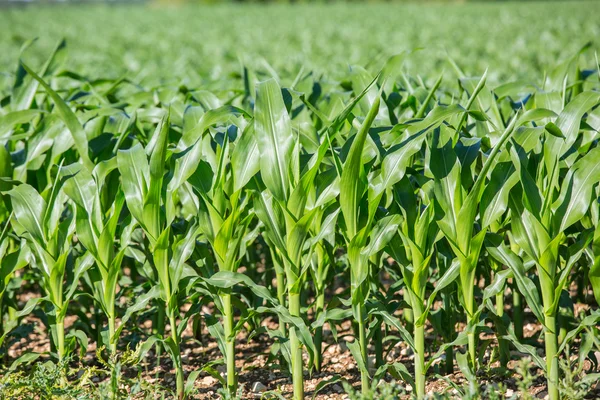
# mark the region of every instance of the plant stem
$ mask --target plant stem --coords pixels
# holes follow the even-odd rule
[[[155,318],[153,322],[153,333],[158,335],[162,338],[164,336],[165,322],[165,309],[166,305],[161,303],[162,302],[157,302],[157,313]],[[160,361],[162,353],[163,347],[162,345],[157,345],[156,348],[156,366],[159,367],[160,365]],[[157,369],[156,378],[159,379],[159,369]]]
[[[108,316],[109,332],[109,346],[111,354],[112,355],[116,354],[117,348],[117,339],[113,338],[115,334],[115,320],[114,309],[112,314]]]
[[[63,369],[61,365],[64,359],[65,355],[65,338],[64,319],[56,319],[56,325],[58,348],[57,350],[58,354],[58,361],[61,368],[61,386],[65,387],[68,383],[66,373],[66,369]]]
[[[414,328],[415,356],[415,390],[417,398],[419,400],[423,399],[425,394],[425,373],[424,350],[424,325],[419,326],[415,323]],[[416,311],[415,314],[415,318],[418,320],[420,317]]]
[[[515,336],[520,340],[523,338],[523,312],[521,295],[517,288],[515,283],[512,289],[513,299],[513,320]]]
[[[170,313],[169,319],[171,330],[171,337],[174,343],[174,361],[176,373],[176,384],[177,398],[180,400],[184,398],[184,386],[183,371],[180,352],[180,347],[179,338],[177,332],[176,316],[175,313]]]
[[[547,382],[548,392],[550,400],[557,400],[560,398],[558,388],[559,374],[558,357],[557,353],[558,349],[558,344],[556,332],[556,317],[547,315],[545,317],[544,337],[546,354]]]
[[[461,273],[460,277],[465,305],[467,328],[468,329],[471,324],[474,314],[475,305],[474,304],[475,266],[473,265],[467,264],[465,265],[461,265]],[[475,328],[467,333],[468,339],[468,349],[471,365],[475,372],[477,368],[477,360]],[[465,260],[461,262],[469,263]],[[463,270],[468,271],[463,274]]]
[[[369,393],[370,389],[370,379],[368,370],[369,368],[369,363],[366,333],[366,329],[365,322],[366,314],[364,306],[359,306],[358,313],[358,320],[359,342],[361,354],[364,361],[366,370],[361,370],[361,384],[362,392],[365,396]]]
[[[316,371],[320,371],[323,357],[322,356],[322,346],[323,332],[323,328],[324,327],[320,326],[315,329],[314,339],[316,351],[315,357],[314,364]],[[322,288],[318,288],[318,294],[317,292],[316,302],[315,317],[317,320],[324,310],[324,305],[325,297],[324,292]]]
[[[498,344],[499,348],[500,362],[501,366],[505,368],[509,360],[509,353],[508,344],[506,340],[501,337],[506,334],[506,330],[504,326],[498,328]],[[504,315],[504,291],[502,291],[496,295],[496,313],[501,320]]]
[[[454,314],[449,310],[453,310],[452,305],[452,295],[449,288],[445,288],[443,291],[444,295],[443,297],[444,307],[445,312],[448,313],[446,318],[447,322],[447,326],[445,328],[445,332],[449,341],[453,340],[455,331],[454,330],[455,323]],[[453,347],[449,346],[445,351],[445,373],[448,375],[453,374],[454,370],[453,355]]]
[[[373,340],[374,338],[375,354],[375,364],[376,362],[375,368],[377,368],[384,364],[383,351],[383,334],[381,322],[375,326],[375,330]]]
[[[225,330],[226,352],[225,356],[227,367],[227,391],[234,397],[237,389],[237,376],[235,366],[235,339],[233,330],[234,326],[233,310],[231,302],[231,294],[227,293],[222,295],[221,298],[223,304],[224,332]]]
[[[304,400],[303,371],[302,346],[298,338],[295,327],[290,327],[289,332],[291,357],[292,369],[293,391],[293,400]],[[289,310],[291,315],[299,317],[300,315],[300,294],[293,294],[289,293]]]
[[[402,310],[402,312],[404,319],[407,323],[409,325],[408,328],[409,330],[415,320],[412,309],[407,307]],[[408,290],[404,289],[403,297],[406,302],[410,304],[410,299],[408,294]]]
[[[453,353],[453,349],[450,345],[445,351],[446,358],[445,359],[445,373],[448,375],[453,374],[454,370],[454,365],[453,360],[454,358]]]
[[[468,348],[471,364],[474,371],[476,368],[476,363],[477,359],[476,352],[476,340],[475,333],[473,332],[468,332],[467,337],[468,335]],[[467,318],[467,324],[469,324],[471,318]]]
[[[61,319],[56,321],[57,332],[58,352],[58,357],[59,363],[62,362],[65,355],[65,342],[64,344],[65,339],[64,320]]]
[[[284,271],[277,269],[276,271],[277,293],[277,297],[280,304],[285,308],[285,298],[286,292]],[[279,325],[284,337],[286,334],[286,327],[283,323]]]

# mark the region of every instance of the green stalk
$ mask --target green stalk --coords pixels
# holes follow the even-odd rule
[[[424,399],[425,394],[425,370],[424,351],[425,353],[424,344],[425,340],[424,333],[424,325],[414,324],[414,331],[415,355],[414,363],[415,361],[415,392],[418,400]],[[422,313],[422,311],[418,304],[414,308],[415,320],[420,320]]]
[[[323,357],[322,354],[322,347],[323,327],[321,326],[317,328],[316,327],[315,332],[314,339],[316,351],[314,364],[316,371],[320,371]],[[315,318],[317,318],[323,313],[324,309],[325,296],[322,288],[317,288],[318,292],[316,297],[316,301]]]
[[[303,373],[302,346],[297,335],[296,328],[291,326],[289,332],[292,369],[293,391],[293,400],[304,400]],[[300,294],[289,294],[289,310],[291,315],[299,317],[300,315]]]
[[[466,274],[461,274],[461,283],[463,290],[463,294],[465,305],[467,329],[471,323],[474,315],[474,288],[475,270],[474,266],[468,265],[467,266],[461,265],[461,272],[465,269],[470,272]],[[471,331],[467,333],[468,339],[468,350],[471,363],[474,370],[476,370],[477,356],[477,349],[475,332]],[[460,263],[468,261],[464,260]]]
[[[358,306],[358,320],[359,342],[361,354],[365,364],[366,370],[361,370],[361,384],[362,392],[365,396],[369,393],[370,389],[370,379],[368,371],[369,367],[368,349],[367,346],[366,329],[365,322],[366,314],[364,306]]]
[[[285,297],[286,293],[284,272],[282,269],[281,271],[277,269],[276,271],[277,293],[277,297],[280,304],[285,307]],[[286,328],[285,324],[281,324],[280,328],[284,337],[286,333]]]
[[[445,351],[445,357],[446,355],[445,362],[445,374],[450,375],[454,373],[454,366],[453,359],[454,361],[453,349],[450,345]]]
[[[64,320],[62,319],[57,319],[56,324],[57,334],[58,350],[57,348],[59,363],[62,362],[65,355],[65,337]]]
[[[513,304],[513,322],[515,335],[520,341],[523,337],[523,311],[521,294],[516,287],[516,284],[514,284],[512,292]]]
[[[223,312],[226,347],[226,353],[225,355],[227,367],[227,390],[231,395],[235,395],[237,388],[237,376],[235,366],[235,339],[233,331],[234,327],[233,309],[231,302],[231,294],[228,293],[221,295],[221,300],[223,304]]]
[[[374,327],[375,331],[373,336],[375,351],[375,368],[377,368],[384,364],[383,351],[383,332],[382,328],[381,321],[377,321],[380,323]]]
[[[117,339],[113,338],[115,334],[115,321],[114,306],[113,309],[111,313],[108,317],[109,331],[109,346],[111,354],[112,355],[116,354],[117,348]]]
[[[472,331],[467,334],[468,338],[468,348],[471,364],[475,370],[476,360],[477,360],[476,353],[476,340],[475,335]],[[468,316],[467,319],[467,325],[470,321],[470,319]]]
[[[4,296],[0,295],[0,336],[2,336],[4,332],[4,316],[3,301],[3,297]]]
[[[453,310],[451,302],[452,302],[451,295],[449,288],[448,287],[443,290],[444,296],[443,300],[444,302],[444,308],[448,314],[448,324],[445,331],[449,336],[450,341],[453,340],[455,320],[454,322],[454,313],[449,310]],[[454,370],[454,362],[453,347],[449,346],[445,351],[445,373],[448,375],[453,374]]]
[[[153,322],[153,333],[158,335],[162,338],[164,336],[165,322],[165,309],[166,305],[164,305],[157,301],[157,311],[156,316]],[[162,353],[163,347],[162,345],[157,345],[156,348],[156,363],[157,367],[160,366],[160,361]],[[157,369],[156,378],[159,379],[159,373]]]
[[[183,371],[180,352],[180,345],[178,336],[177,332],[176,317],[175,313],[170,313],[169,320],[171,328],[171,337],[175,345],[174,364],[176,372],[176,386],[177,398],[180,400],[184,398],[184,382]]]
[[[506,340],[501,337],[506,334],[506,330],[503,328],[499,329],[498,336],[498,342],[500,357],[500,362],[501,366],[505,368],[508,362],[508,344]],[[504,315],[504,290],[496,295],[496,313],[499,318],[502,318]]]
[[[404,320],[409,324],[407,325],[412,326],[415,320],[414,314],[412,309],[407,307],[403,309],[403,314]],[[403,295],[404,300],[408,303],[410,303],[410,300],[407,289],[405,289]]]
[[[546,355],[547,380],[548,392],[550,400],[559,400],[560,397],[558,387],[559,378],[558,351],[558,342],[556,332],[556,320],[555,316],[546,315],[545,319],[544,336]]]

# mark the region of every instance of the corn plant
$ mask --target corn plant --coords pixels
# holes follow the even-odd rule
[[[338,368],[325,346],[332,345],[353,357],[356,366],[343,372],[360,381],[362,397],[370,398],[390,387],[381,381],[393,378],[411,386],[418,400],[429,397],[427,382],[459,371],[469,383],[458,385],[450,376],[443,378],[465,398],[495,396],[491,388],[478,390],[479,379],[521,374],[529,385],[527,369],[534,366],[544,371],[551,400],[592,391],[600,315],[588,289],[600,300],[600,184],[598,62],[584,70],[582,50],[551,68],[541,81],[505,82],[506,70],[471,79],[456,60],[449,60],[457,81],[426,68],[427,63],[402,64],[409,52],[386,60],[371,43],[368,66],[321,74],[290,63],[280,70],[264,60],[243,59],[240,73],[217,63],[209,75],[189,67],[185,51],[174,65],[178,80],[162,80],[152,65],[114,80],[100,69],[80,70],[65,61],[65,42],[58,44],[37,74],[20,60],[15,74],[0,74],[0,346],[4,350],[0,388],[14,397],[22,396],[19,380],[29,383],[29,368],[35,388],[86,397],[137,395],[165,395],[170,390],[145,381],[148,362],[160,362],[165,350],[171,358],[177,399],[192,395],[199,374],[208,373],[222,385],[217,394],[225,398],[247,397],[244,375],[235,367],[257,348],[269,348],[247,368],[270,369],[265,397],[278,396],[279,375],[290,373],[294,400],[304,399],[307,375],[316,380]],[[25,335],[44,336],[31,314],[45,322],[58,367],[40,361],[40,354],[26,352],[14,361],[10,358]],[[523,323],[530,309],[543,336],[524,335]],[[530,360],[514,371],[510,350],[527,354]],[[313,395],[344,378],[335,375],[312,386]],[[127,68],[134,70],[143,56],[132,50]],[[96,348],[96,362],[89,364],[88,335]],[[28,58],[36,47],[30,40],[22,46]],[[90,378],[108,374],[110,378],[97,384]],[[77,341],[83,354],[72,363]],[[41,294],[25,303],[22,294]],[[512,306],[508,302],[506,287],[511,288]],[[189,346],[196,339],[203,347]]]
[[[284,104],[280,87],[274,79],[257,84],[254,129],[258,149],[262,155],[260,159],[260,167],[261,177],[267,190],[256,195],[254,202],[255,213],[264,225],[269,240],[273,245],[283,261],[289,313],[293,318],[301,317],[300,310],[301,306],[300,299],[302,287],[310,264],[310,249],[307,258],[305,244],[310,236],[310,228],[318,209],[307,210],[306,205],[311,188],[327,148],[327,142],[323,142],[306,167],[305,173],[300,177],[299,153],[298,143],[293,134],[289,116]],[[293,325],[288,329],[294,394],[294,400],[304,399],[302,345],[306,345],[312,360],[314,353],[312,338],[307,338],[300,333],[300,327]]]
[[[119,225],[121,213],[125,200],[123,192],[119,191],[109,209],[103,210],[100,199],[103,183],[103,176],[98,175],[109,171],[97,173],[101,170],[96,168],[94,176],[81,168],[81,164],[75,164],[62,169],[64,176],[69,177],[66,181],[64,188],[65,193],[72,199],[76,207],[76,227],[79,240],[95,260],[95,272],[92,283],[94,296],[108,320],[108,338],[107,343],[110,351],[113,355],[117,352],[118,337],[116,333],[116,316],[115,304],[117,283],[121,274],[121,263],[128,243],[126,238],[122,238],[120,249],[116,253],[114,243],[117,236],[117,229]]]
[[[128,209],[145,234],[147,259],[156,271],[157,282],[162,303],[159,309],[166,313],[170,327],[170,337],[161,338],[174,363],[176,375],[177,398],[184,398],[184,376],[180,352],[180,346],[182,330],[178,324],[180,301],[180,284],[187,275],[185,263],[191,255],[197,234],[197,225],[193,223],[186,223],[183,233],[177,233],[171,225],[174,219],[171,208],[167,207],[168,202],[166,192],[165,174],[167,173],[167,149],[170,124],[168,114],[160,121],[150,141],[144,149],[139,143],[126,150],[119,150],[117,157],[118,168],[121,175],[124,194]],[[164,326],[158,325],[158,333],[162,334]],[[164,323],[159,319],[158,324]]]
[[[415,356],[415,391],[417,398],[422,399],[425,394],[425,353],[424,345],[425,341],[424,324],[428,310],[425,309],[426,301],[425,292],[429,276],[429,266],[435,250],[435,244],[438,234],[438,228],[434,221],[435,213],[431,194],[426,191],[427,186],[431,189],[431,181],[424,185],[425,188],[415,189],[412,182],[406,177],[395,186],[394,200],[399,206],[403,219],[398,231],[398,237],[392,239],[388,245],[389,251],[400,267],[407,292],[414,319],[414,331],[413,335]],[[415,191],[419,194],[415,198]]]
[[[250,282],[237,271],[249,241],[255,238],[249,227],[254,216],[249,203],[250,199],[243,187],[256,171],[252,164],[255,160],[247,158],[251,153],[246,152],[248,141],[253,141],[251,124],[238,140],[234,151],[230,151],[231,145],[228,136],[224,135],[219,143],[211,136],[202,131],[197,141],[177,163],[176,174],[185,178],[198,196],[197,207],[197,215],[200,233],[210,244],[218,271],[211,276],[207,277],[205,281],[217,289],[217,293],[213,300],[223,316],[223,331],[214,335],[220,343],[226,363],[226,388],[230,396],[235,396],[237,392],[237,374],[235,366],[235,341],[241,325],[236,325],[234,319],[234,304],[239,305],[239,300],[232,297],[233,286],[241,281]],[[173,180],[168,189],[173,192],[180,187],[182,191],[186,187]],[[242,169],[248,173],[243,176],[238,173]],[[211,143],[216,143],[216,151],[212,150]],[[240,167],[238,157],[242,158]]]
[[[511,226],[513,239],[523,251],[535,264],[539,281],[539,291],[525,273],[522,263],[506,249],[497,252],[497,256],[512,269],[520,289],[536,316],[543,325],[546,354],[546,372],[550,398],[559,399],[558,333],[557,316],[561,292],[565,289],[571,270],[593,238],[592,232],[582,230],[570,235],[568,229],[584,217],[590,207],[594,186],[600,179],[598,160],[599,149],[594,148],[582,155],[577,152],[569,153],[579,134],[579,125],[585,112],[598,104],[600,97],[597,93],[584,92],[571,99],[553,123],[547,121],[542,149],[533,149],[528,152],[516,142],[511,149],[511,158],[521,182],[510,192]],[[570,167],[563,176],[564,167]]]
[[[479,144],[462,141],[453,135],[459,134],[468,113],[463,113],[458,123],[457,132],[451,132],[452,128],[443,127],[434,137],[431,146],[430,170],[435,182],[434,191],[442,216],[437,222],[440,228],[460,263],[460,284],[463,303],[467,316],[469,360],[474,369],[476,365],[476,342],[473,324],[477,323],[474,293],[474,284],[476,268],[486,231],[485,226],[481,226],[479,232],[474,232],[479,203],[486,185],[487,174],[495,163],[495,159],[512,133],[518,119],[514,116],[511,124],[506,128],[491,151],[475,181],[468,175],[471,165],[476,160],[469,156],[469,148]],[[485,75],[473,92],[467,104],[467,110],[471,105],[485,83]],[[463,156],[459,159],[462,150]]]
[[[52,186],[43,192],[44,197],[28,184],[20,184],[7,193],[11,196],[11,201],[14,212],[14,228],[18,235],[24,237],[32,251],[33,263],[42,276],[42,283],[46,296],[38,301],[51,304],[51,310],[49,314],[53,340],[56,346],[58,360],[62,361],[67,354],[65,343],[65,333],[64,320],[67,313],[67,307],[77,288],[78,280],[82,273],[90,266],[89,257],[82,261],[76,262],[72,249],[72,239],[75,229],[75,221],[71,212],[64,207],[65,199],[61,179],[57,178]],[[67,268],[73,268],[73,279],[65,285],[66,272]],[[62,215],[66,210],[67,216]]]

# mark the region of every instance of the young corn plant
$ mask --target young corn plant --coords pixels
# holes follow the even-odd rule
[[[215,288],[217,293],[212,297],[223,318],[223,330],[213,334],[219,343],[225,359],[226,367],[225,388],[230,396],[237,396],[237,374],[235,364],[235,343],[237,334],[244,325],[234,323],[234,304],[239,308],[242,303],[233,293],[233,287],[240,282],[252,288],[253,284],[249,278],[237,272],[249,242],[253,241],[257,234],[256,230],[250,230],[249,226],[253,219],[254,215],[244,186],[257,170],[252,165],[257,159],[246,159],[253,154],[245,153],[247,141],[252,140],[253,133],[250,124],[233,145],[227,135],[213,137],[207,134],[202,135],[182,158],[176,162],[176,173],[184,177],[198,196],[196,211],[199,225],[199,232],[209,243],[214,255],[217,272],[205,278],[205,282]],[[172,192],[179,188],[184,190],[185,186],[171,183],[168,189]],[[248,173],[241,176],[242,169]],[[234,150],[230,150],[232,146],[236,146]],[[214,151],[211,144],[215,145]]]
[[[472,367],[476,369],[477,352],[474,324],[478,323],[474,295],[476,268],[487,227],[479,226],[480,231],[475,231],[479,203],[486,187],[487,174],[496,162],[496,158],[513,132],[517,121],[515,117],[500,136],[485,161],[475,180],[471,176],[472,165],[479,156],[479,140],[460,138],[461,128],[467,119],[468,111],[461,115],[456,131],[452,128],[443,126],[434,136],[430,149],[429,172],[434,177],[434,190],[436,201],[440,214],[438,224],[459,262],[460,266],[459,278],[463,304],[467,317],[468,343],[469,360]],[[485,75],[473,92],[466,108],[471,106],[485,82]]]
[[[53,341],[55,345],[59,362],[63,361],[68,353],[65,344],[65,331],[64,322],[69,302],[75,293],[79,279],[83,273],[91,265],[92,257],[82,256],[79,260],[75,260],[72,243],[75,227],[75,220],[71,211],[65,207],[66,197],[62,188],[62,181],[58,176],[52,185],[40,195],[34,188],[27,184],[18,185],[8,192],[11,198],[11,202],[14,214],[13,226],[17,235],[25,238],[32,253],[32,263],[40,273],[42,278],[41,284],[46,296],[36,301],[51,304],[51,311],[48,315]],[[71,280],[65,283],[68,268],[72,269]]]
[[[118,341],[116,322],[117,317],[115,307],[117,284],[121,275],[121,263],[127,247],[127,238],[117,234],[119,225],[128,226],[127,222],[120,219],[125,200],[123,192],[119,190],[112,204],[106,209],[102,208],[101,196],[104,179],[110,169],[96,168],[92,174],[83,169],[80,164],[73,164],[62,169],[63,176],[67,178],[64,187],[65,192],[76,205],[76,222],[77,238],[93,257],[95,261],[95,268],[91,269],[93,293],[94,298],[108,319],[108,334],[106,342],[112,356],[116,354]],[[115,252],[115,239],[121,236],[120,248]],[[110,162],[112,168],[116,168],[116,162]]]
[[[415,188],[411,180],[406,177],[394,187],[394,201],[399,207],[403,218],[398,231],[398,236],[392,239],[388,245],[389,254],[394,258],[399,265],[408,295],[408,299],[414,316],[414,330],[413,334],[415,358],[415,393],[418,399],[423,399],[425,395],[425,323],[429,309],[427,308],[426,289],[429,278],[429,269],[431,260],[434,255],[439,230],[435,221],[435,214],[432,193],[427,193],[427,188],[432,191],[432,182],[428,181],[422,188]]]
[[[2,348],[6,338],[10,333],[18,324],[19,318],[23,312],[17,312],[17,303],[15,285],[19,285],[19,281],[16,278],[16,272],[24,267],[29,263],[30,257],[30,251],[25,240],[17,241],[9,236],[10,220],[12,216],[11,214],[0,234],[0,349]],[[26,306],[24,310],[26,313],[32,310]]]
[[[379,169],[368,170],[373,168],[371,160],[365,160],[363,154],[369,130],[379,111],[379,96],[375,96],[368,113],[352,142],[341,173],[340,196],[340,206],[344,222],[341,228],[347,247],[351,281],[351,292],[353,315],[358,325],[358,346],[351,345],[355,350],[353,354],[361,367],[361,382],[364,393],[369,392],[370,380],[366,324],[368,319],[365,303],[369,293],[369,258],[381,251],[396,232],[401,220],[400,215],[376,216],[381,201],[386,192],[390,192],[394,185],[402,179],[413,156],[418,153],[425,141],[428,131],[442,124],[444,120],[459,112],[457,107],[439,107],[431,111],[425,119],[418,121],[406,128],[387,151]],[[369,85],[365,91],[370,89]]]
[[[160,122],[145,149],[138,143],[126,150],[119,150],[117,157],[118,169],[121,175],[126,204],[132,216],[139,225],[145,234],[147,259],[151,264],[156,272],[159,296],[161,302],[159,310],[166,313],[170,327],[170,336],[166,338],[160,337],[171,357],[176,371],[176,389],[178,398],[182,399],[185,395],[183,367],[180,352],[181,335],[185,327],[186,319],[178,326],[177,321],[180,316],[181,297],[186,293],[180,289],[180,284],[192,273],[185,263],[192,253],[197,235],[197,224],[186,221],[182,222],[183,227],[177,230],[172,224],[175,219],[174,208],[169,206],[171,200],[167,196],[165,176],[168,171],[166,166],[168,155],[167,148],[169,136],[170,122],[168,114]],[[159,337],[165,327],[159,325]],[[176,173],[171,179],[180,179]]]
[[[503,246],[493,251],[493,255],[511,268],[521,291],[535,315],[543,325],[546,354],[546,370],[549,397],[554,400],[559,398],[559,387],[560,373],[558,360],[559,352],[557,317],[561,293],[566,287],[571,270],[593,239],[593,232],[589,230],[576,230],[572,233],[569,229],[585,216],[591,204],[595,186],[600,180],[600,148],[596,147],[582,154],[573,149],[579,135],[579,127],[585,113],[600,103],[600,94],[593,92],[582,92],[567,104],[555,120],[546,123],[543,145],[526,152],[517,142],[512,144],[510,156],[521,181],[510,193],[511,228],[514,241],[535,264],[539,281],[539,290],[525,273],[525,269],[516,256]]]
[[[303,345],[307,347],[312,362],[314,355],[314,347],[312,339],[302,332],[305,328],[301,316],[301,292],[310,263],[311,253],[316,241],[309,242],[311,226],[319,210],[319,205],[308,210],[307,203],[313,187],[313,183],[318,172],[328,147],[327,141],[323,141],[300,175],[300,152],[299,143],[293,134],[290,118],[285,106],[280,87],[274,79],[257,84],[254,129],[257,147],[261,154],[260,163],[261,178],[267,189],[261,193],[257,193],[254,200],[254,208],[257,216],[264,226],[269,241],[274,247],[283,262],[289,313],[292,319],[288,330],[294,393],[292,398],[299,400],[304,398],[303,365]],[[320,202],[329,203],[333,198]]]

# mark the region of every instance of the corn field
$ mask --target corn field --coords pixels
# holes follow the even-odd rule
[[[600,64],[591,43],[562,59],[530,81],[490,82],[487,69],[468,76],[461,67],[465,60],[449,60],[445,73],[407,74],[405,67],[414,53],[401,51],[375,66],[351,66],[336,81],[302,68],[282,79],[274,69],[241,68],[235,87],[208,90],[201,85],[173,84],[143,85],[127,77],[89,79],[66,68],[66,41],[60,41],[43,62],[31,64],[21,55],[0,100],[0,398],[291,398],[317,398],[336,385],[350,392],[338,398],[533,398],[524,383],[529,373],[537,374],[542,395],[551,400],[600,397]],[[254,383],[245,377],[249,363],[261,354],[261,368],[284,378]],[[350,355],[344,373],[330,374],[328,350],[335,346]],[[46,340],[43,350],[26,349],[35,336]],[[381,394],[382,387],[393,383],[397,394]],[[327,376],[308,389],[306,382],[313,376]],[[199,349],[203,356],[189,363],[191,349]],[[211,379],[212,392],[201,391],[205,378]]]

